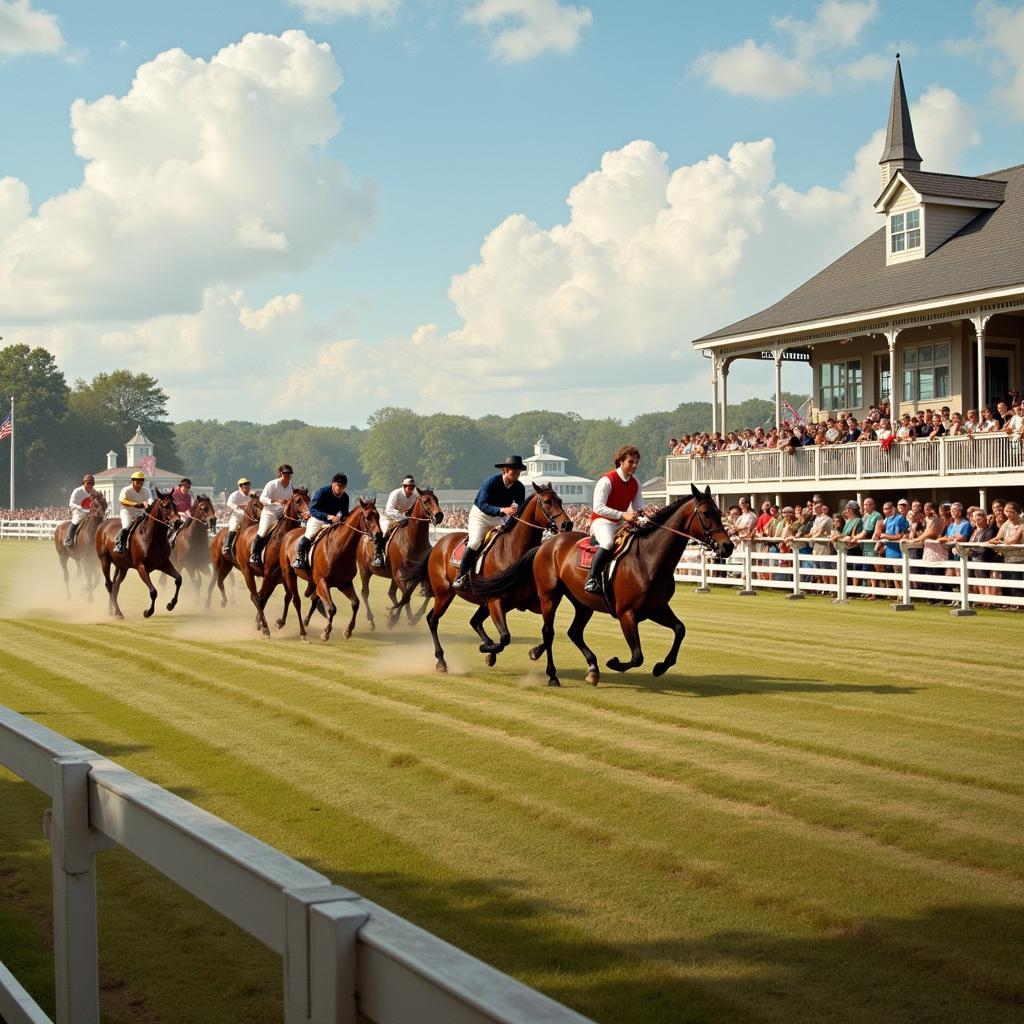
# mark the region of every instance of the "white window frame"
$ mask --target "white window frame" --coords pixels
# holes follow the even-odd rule
[[[889,222],[890,231],[889,254],[893,256],[919,249],[922,243],[923,225],[922,210],[918,207],[890,215]]]
[[[950,398],[952,393],[952,375],[953,353],[951,339],[939,338],[909,345],[901,348],[901,401],[910,403],[932,402]],[[922,367],[931,370],[933,383],[933,394],[929,397],[921,397],[920,374]],[[934,386],[936,378],[935,373],[936,367],[946,367],[946,392],[942,394],[938,393]],[[917,356],[920,350],[930,348],[934,351],[931,360],[924,364]],[[934,350],[942,345],[946,345],[947,353],[945,361],[936,361]],[[912,351],[915,355],[912,366],[908,366],[908,355]],[[908,374],[912,375],[908,382]],[[908,383],[910,392],[908,396]]]
[[[846,411],[863,408],[863,361],[861,357],[840,360],[827,360],[818,365],[818,392],[819,408],[823,411]],[[839,388],[843,388],[844,402],[834,405],[829,405],[826,401],[826,386],[823,381],[825,368],[834,366],[842,367],[841,381],[837,384],[831,384],[827,386],[830,393]],[[850,366],[856,366],[857,372],[857,392],[856,401],[851,401],[850,382]]]

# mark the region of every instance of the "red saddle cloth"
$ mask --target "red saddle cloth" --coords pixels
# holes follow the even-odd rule
[[[452,551],[450,559],[452,565],[459,566],[466,549],[468,541],[468,537],[459,542]]]
[[[580,540],[576,545],[578,552],[578,567],[589,570],[592,563],[594,555],[599,546],[594,544],[591,537],[588,536]]]

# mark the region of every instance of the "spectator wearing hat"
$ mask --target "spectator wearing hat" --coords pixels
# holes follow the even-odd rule
[[[408,522],[408,513],[417,500],[415,478],[411,475],[406,475],[403,479],[401,485],[391,492],[386,502],[385,515],[391,527]]]
[[[74,539],[80,524],[90,513],[92,500],[95,495],[95,477],[91,474],[86,474],[82,479],[82,484],[73,491],[69,500],[69,506],[71,510],[71,524],[64,542],[64,546],[70,549],[74,546]]]
[[[223,555],[230,555],[239,531],[243,522],[245,510],[251,498],[251,482],[248,478],[243,476],[237,481],[237,489],[228,497],[227,504],[230,511],[227,537],[226,535],[222,550]]]
[[[121,490],[119,498],[122,529],[119,533],[115,543],[114,553],[125,554],[128,533],[133,523],[147,513],[146,509],[152,500],[151,491],[144,485],[145,475],[142,471],[136,471],[131,476],[130,483]]]
[[[525,503],[525,489],[519,478],[523,471],[527,468],[520,455],[509,455],[503,462],[494,465],[501,472],[490,477],[482,483],[469,514],[467,543],[453,587],[461,590],[467,586],[470,574],[474,568],[478,551],[488,530],[503,523],[507,517],[514,515]]]

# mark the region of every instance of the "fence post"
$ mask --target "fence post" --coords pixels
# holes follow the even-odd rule
[[[44,831],[51,844],[53,889],[56,1024],[100,1024],[99,1000],[95,845],[89,824],[88,781],[91,763],[74,757],[61,757],[54,760],[54,784],[53,806],[45,818]]]
[[[707,555],[707,549],[702,546],[700,550],[700,563],[701,575],[700,586],[694,591],[697,593],[709,593],[710,589],[708,582]]]
[[[968,561],[969,557],[969,549],[963,548],[957,543],[956,547],[960,557],[960,607],[953,609],[951,613],[954,617],[963,617],[976,616],[976,611],[970,607],[969,573]]]
[[[832,600],[832,604],[847,604],[847,596],[846,562],[847,554],[847,543],[845,539],[837,539],[835,546],[837,556],[836,569],[836,597]]]
[[[752,564],[753,546],[754,542],[752,539],[745,542],[748,546],[744,554],[744,588],[738,592],[740,596],[755,596],[756,592],[752,586]]]
[[[790,542],[792,561],[793,590],[791,594],[787,595],[787,600],[804,599],[805,595],[802,592],[800,586],[800,554],[792,538]]]
[[[910,601],[910,575],[909,550],[905,541],[900,541],[901,557],[901,600],[894,602],[892,606],[895,611],[904,611],[915,610],[915,606]]]

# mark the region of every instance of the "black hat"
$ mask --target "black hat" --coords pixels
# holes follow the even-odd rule
[[[521,470],[525,470],[528,468],[520,455],[509,455],[503,462],[495,464],[495,468],[503,469],[504,468],[509,468]]]

